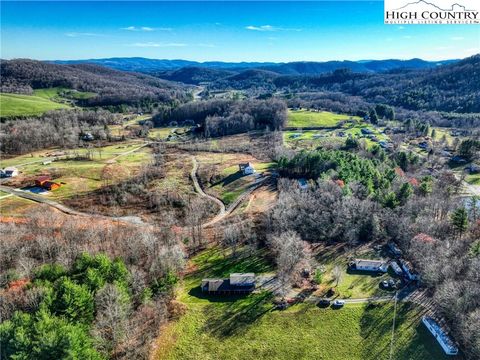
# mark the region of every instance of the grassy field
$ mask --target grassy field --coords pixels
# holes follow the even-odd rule
[[[288,121],[287,126],[292,127],[302,128],[307,127],[323,127],[327,128],[340,126],[339,125],[340,122],[348,120],[352,120],[359,121],[360,118],[348,115],[338,114],[333,113],[324,111],[320,112],[316,112],[305,110],[289,110],[288,117]]]
[[[344,144],[348,136],[364,141],[368,149],[378,143],[362,135],[361,130],[363,128],[369,128],[378,141],[388,141],[389,137],[382,132],[383,128],[377,128],[370,124],[358,122],[359,123],[349,124],[338,129],[337,128],[317,130],[305,130],[293,131],[291,130],[283,132],[284,143],[290,147],[304,149],[314,149],[320,146],[338,147]],[[343,132],[343,136],[339,135]]]
[[[255,175],[244,176],[238,169],[238,165],[234,165],[223,169],[222,174],[223,178],[218,182],[209,188],[210,192],[212,192],[218,197],[227,205],[233,203],[242,193],[246,191],[255,184],[256,179]],[[262,163],[256,162],[253,163],[255,170],[259,173],[272,169],[273,163]]]
[[[480,174],[470,174],[465,178],[466,182],[472,185],[480,185]]]
[[[318,294],[320,295],[332,287],[336,287],[336,293],[343,298],[365,298],[373,296],[379,296],[388,295],[389,292],[380,288],[379,285],[382,281],[391,277],[389,273],[378,275],[379,274],[361,273],[348,271],[348,266],[349,260],[353,258],[372,259],[381,259],[386,257],[382,255],[381,251],[376,251],[367,246],[354,250],[346,250],[337,244],[330,246],[322,246],[315,251],[315,258],[320,268],[324,269],[322,280]],[[335,266],[339,266],[342,270],[342,276],[337,288],[332,273]]]
[[[2,93],[0,96],[0,117],[24,116],[35,115],[39,115],[47,111],[56,109],[67,108],[70,107],[65,104],[57,103],[41,96],[13,94]]]
[[[249,162],[253,164],[257,173],[262,173],[274,168],[274,163],[268,162],[261,162],[249,155],[232,153],[214,153],[204,152],[196,155],[199,165],[200,173],[206,166],[215,166],[217,175],[218,173],[220,178],[216,182],[204,184],[203,185],[207,192],[221,199],[227,206],[236,200],[238,196],[255,184],[256,179],[256,175],[243,176],[239,169],[239,164]]]
[[[81,100],[91,98],[98,94],[91,92],[84,92],[70,89],[61,87],[55,87],[53,88],[38,89],[34,90],[34,95],[36,96],[55,101],[62,101],[66,99],[70,99]]]
[[[198,287],[203,277],[225,276],[236,271],[267,272],[273,270],[261,253],[233,258],[224,256],[217,250],[209,250],[193,258],[190,274],[186,276],[177,298],[187,306],[185,314],[164,328],[158,342],[155,358],[172,360],[205,359],[279,359],[372,360],[389,358],[393,312],[393,305],[389,303],[373,306],[364,304],[348,305],[339,310],[322,309],[312,304],[298,304],[284,311],[273,310],[270,294],[263,292],[243,297],[204,297]],[[393,359],[400,360],[446,360],[439,346],[420,322],[422,310],[409,304],[398,304]]]

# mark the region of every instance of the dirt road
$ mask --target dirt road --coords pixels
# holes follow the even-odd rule
[[[202,227],[208,227],[222,220],[229,215],[246,199],[250,196],[250,194],[266,182],[270,177],[265,177],[256,183],[247,190],[240,195],[235,201],[226,208],[224,203],[219,199],[215,197],[204,192],[199,183],[197,175],[198,167],[198,163],[195,157],[192,155],[192,161],[193,165],[190,176],[192,180],[195,190],[199,195],[207,198],[216,203],[219,207],[219,211],[215,217],[206,223],[203,224]]]

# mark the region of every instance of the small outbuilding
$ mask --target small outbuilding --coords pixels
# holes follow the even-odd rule
[[[390,252],[393,256],[398,257],[402,255],[402,251],[400,249],[394,242],[390,242],[389,244],[388,242],[388,248]]]
[[[404,272],[407,279],[412,281],[416,281],[420,280],[420,275],[414,270],[413,265],[409,262],[402,259],[400,260],[399,260],[401,267]]]
[[[14,177],[18,176],[19,172],[17,168],[13,167],[7,167],[3,170],[4,174],[4,177]]]
[[[400,276],[404,273],[403,272],[401,268],[396,261],[391,261],[389,265],[390,265],[391,269],[393,270],[395,274]]]
[[[250,175],[255,173],[255,171],[254,167],[252,163],[248,162],[249,163],[245,163],[239,164],[239,169],[242,173],[244,175]]]
[[[50,181],[46,181],[43,185],[42,187],[47,190],[51,191],[59,188],[61,185],[57,183]]]
[[[48,176],[41,176],[36,179],[35,180],[35,185],[41,187],[43,187],[45,183],[51,180],[52,179]]]

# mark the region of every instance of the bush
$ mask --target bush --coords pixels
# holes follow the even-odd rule
[[[34,273],[34,279],[37,280],[41,280],[45,281],[54,282],[61,277],[66,275],[68,273],[67,272],[63,266],[59,264],[45,264],[36,269]]]

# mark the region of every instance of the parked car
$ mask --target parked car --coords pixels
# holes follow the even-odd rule
[[[331,302],[330,300],[326,299],[320,299],[317,305],[320,307],[326,307],[330,306]]]
[[[392,290],[397,288],[397,287],[396,283],[394,279],[389,279],[381,282],[381,287],[385,289],[389,289]]]
[[[335,307],[343,307],[345,305],[345,301],[343,300],[338,300],[338,299],[334,301],[332,305]]]

